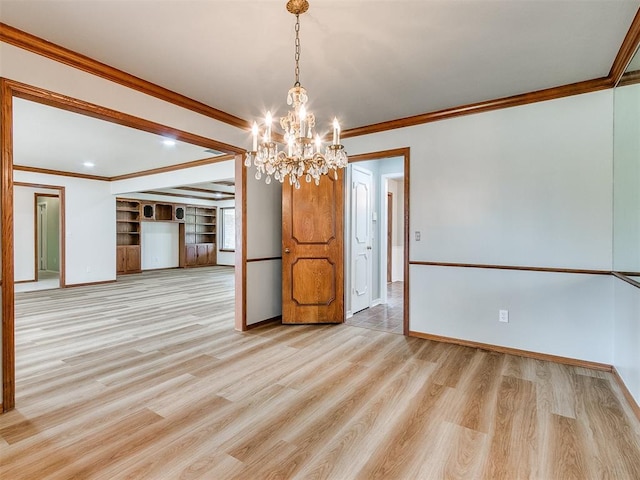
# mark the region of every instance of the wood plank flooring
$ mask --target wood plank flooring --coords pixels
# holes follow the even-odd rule
[[[640,427],[610,374],[349,326],[264,326],[246,333],[233,332],[233,269],[217,267],[153,272],[120,277],[116,284],[17,294],[17,409],[0,417],[0,476],[3,480],[36,479],[494,479],[599,479],[640,480]]]

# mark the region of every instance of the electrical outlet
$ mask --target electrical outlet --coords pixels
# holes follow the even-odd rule
[[[421,232],[419,231],[415,231],[415,239],[416,241],[420,241],[421,239]]]
[[[508,310],[499,310],[499,322],[508,323],[509,321],[509,314]]]

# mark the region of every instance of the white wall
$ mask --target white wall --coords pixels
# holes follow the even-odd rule
[[[282,210],[281,206],[282,190],[280,184],[276,181],[267,186],[263,179],[259,181],[253,178],[255,167],[251,167],[247,175],[247,240],[246,251],[248,260],[265,258],[282,257]],[[251,262],[247,263],[247,326],[282,314],[282,264],[281,259]]]
[[[352,154],[411,147],[410,202],[410,261],[420,261],[611,270],[612,261],[612,91],[603,91],[379,133],[345,140],[348,151]],[[608,277],[464,268],[441,268],[413,265],[410,270],[410,330],[606,363],[612,362],[612,291]],[[510,308],[510,324],[497,323],[499,308]],[[416,243],[413,232],[420,231],[423,239]]]
[[[14,181],[19,182],[61,186],[65,187],[65,227],[66,267],[65,272],[67,285],[115,280],[116,275],[115,271],[116,257],[115,198],[111,195],[109,183],[107,182],[19,171],[14,171]],[[31,230],[26,232],[25,238],[31,236],[27,248],[31,253],[31,268],[33,268],[33,193],[28,193],[31,197],[30,206],[24,207],[26,200],[25,193],[18,193],[23,187],[16,187],[16,204],[21,216],[20,225],[22,225],[23,212],[30,208]],[[19,245],[22,240],[22,231],[15,240],[16,256],[23,256],[23,245]],[[32,270],[29,278],[33,277]]]
[[[628,389],[639,405],[640,402],[640,289],[616,278],[614,281],[615,297],[614,357],[613,363]]]
[[[147,270],[167,268],[174,268],[179,266],[179,224],[175,222],[167,222],[143,221],[141,224],[141,266],[142,270]]]
[[[392,209],[393,213],[392,224],[392,244],[391,248],[392,260],[392,282],[403,281],[404,276],[404,185],[402,180],[388,179],[388,192],[393,193],[392,202]]]

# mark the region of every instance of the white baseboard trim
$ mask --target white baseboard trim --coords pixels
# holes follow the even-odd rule
[[[383,303],[382,298],[376,298],[378,299],[374,299],[371,303],[371,307],[374,307]]]

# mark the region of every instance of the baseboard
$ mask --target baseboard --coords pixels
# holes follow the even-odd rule
[[[14,285],[15,284],[34,283],[38,281],[34,279],[30,279],[32,280],[26,280],[14,281]]]
[[[408,336],[431,340],[445,343],[449,343],[501,353],[530,358],[538,360],[544,360],[567,365],[587,368],[600,371],[613,372],[613,365],[606,364],[547,354],[488,344],[459,339],[429,334],[418,332],[410,331]]]
[[[640,421],[640,407],[631,393],[628,389],[622,378],[619,374],[615,366],[612,369],[613,375],[617,382],[622,392],[628,403],[638,419]]]
[[[374,299],[371,303],[371,307],[374,307],[378,305],[382,304],[382,299],[380,298],[376,298],[378,299]]]
[[[246,331],[254,329],[261,326],[276,322],[281,320],[282,319],[281,315],[278,315],[278,316],[263,320],[256,323],[252,324],[246,326]]]
[[[349,318],[353,317],[353,313],[351,311],[348,311],[347,310],[346,315],[345,319],[349,319]]]
[[[114,283],[116,282],[115,278],[114,280],[101,281],[95,282],[80,283],[74,284],[67,284],[60,288],[70,288],[74,287],[91,286],[105,284]]]

